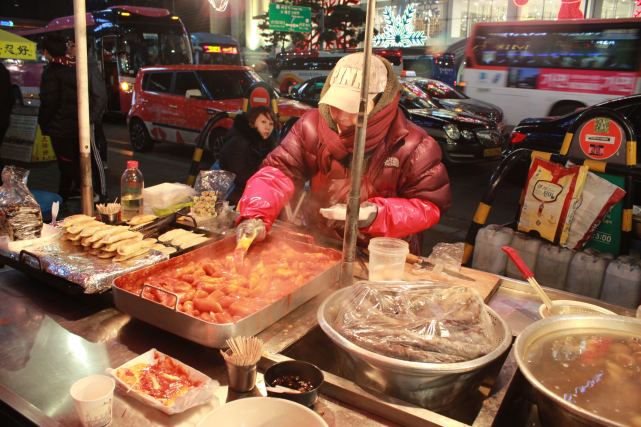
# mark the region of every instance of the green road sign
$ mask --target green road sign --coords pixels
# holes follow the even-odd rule
[[[294,32],[311,32],[311,7],[303,7],[286,4],[269,3],[269,29],[273,31]]]

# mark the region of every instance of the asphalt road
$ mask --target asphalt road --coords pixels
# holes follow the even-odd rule
[[[120,178],[127,160],[138,159],[147,187],[164,182],[186,182],[194,147],[174,144],[157,144],[152,152],[144,153],[134,153],[129,145],[127,128],[123,121],[111,121],[105,124],[105,133],[108,140],[108,166],[107,177],[109,193],[111,200],[118,196],[120,191]],[[473,165],[454,165],[448,166],[453,196],[452,206],[442,217],[440,223],[424,233],[424,255],[428,255],[433,245],[438,242],[452,242],[463,241],[472,218],[480,200],[487,187],[490,177],[496,166],[495,162]],[[488,223],[507,223],[514,218],[519,194],[519,190],[514,186],[507,184],[501,188],[491,211]],[[56,192],[58,175],[56,164],[32,169],[30,187]],[[69,213],[81,210],[71,202],[68,208]],[[203,164],[208,166],[212,161],[205,156]]]

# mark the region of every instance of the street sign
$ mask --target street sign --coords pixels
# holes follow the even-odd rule
[[[269,29],[273,31],[294,32],[311,32],[311,7],[303,7],[286,4],[269,3]]]

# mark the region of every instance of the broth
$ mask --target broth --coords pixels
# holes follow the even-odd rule
[[[577,334],[573,335],[547,337],[535,343],[528,349],[527,364],[532,373],[546,388],[567,401],[571,402],[592,413],[616,422],[637,427],[641,427],[641,338],[609,334]]]

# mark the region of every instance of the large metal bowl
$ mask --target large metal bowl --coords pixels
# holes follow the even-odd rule
[[[625,425],[614,422],[590,412],[564,399],[551,391],[533,375],[527,364],[527,357],[530,347],[540,339],[553,334],[560,336],[590,333],[609,334],[628,334],[634,336],[641,337],[641,320],[622,316],[608,316],[589,314],[579,314],[553,317],[535,322],[522,331],[516,340],[514,353],[520,370],[536,391],[539,411],[543,425],[548,426],[586,426],[610,426],[621,427]]]
[[[477,388],[483,378],[486,368],[509,348],[512,342],[512,336],[508,325],[491,309],[487,307],[501,338],[493,351],[486,355],[470,361],[455,363],[427,363],[407,361],[381,355],[358,346],[344,337],[332,327],[341,306],[355,289],[356,285],[336,291],[325,300],[319,308],[317,315],[319,325],[334,343],[346,352],[351,370],[351,376],[357,384],[364,388],[385,394],[436,411],[446,409],[467,392]]]

